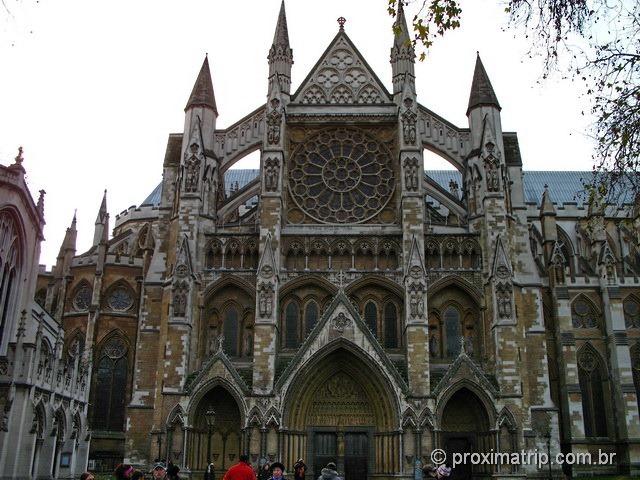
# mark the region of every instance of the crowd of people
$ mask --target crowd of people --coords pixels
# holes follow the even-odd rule
[[[286,469],[282,463],[278,462],[269,463],[266,459],[261,459],[256,472],[249,462],[248,455],[240,455],[238,462],[227,470],[221,480],[288,480],[285,476]],[[157,462],[149,473],[153,480],[180,480],[180,468],[170,462],[167,467],[163,462]],[[144,480],[145,473],[127,464],[119,464],[114,471],[115,480]],[[434,478],[438,480],[446,479],[451,473],[450,465],[442,465],[438,468],[428,465],[423,468],[424,479]],[[329,462],[322,470],[317,480],[343,480],[338,473],[335,462]],[[293,477],[289,480],[306,480],[307,466],[301,458],[293,465]],[[215,480],[215,465],[210,462],[205,470],[204,480]],[[86,472],[81,475],[80,480],[95,480],[93,473]]]
[[[221,480],[288,480],[285,476],[285,466],[279,462],[268,463],[264,458],[260,462],[256,473],[251,465],[247,455],[240,455],[239,462],[229,468]],[[149,473],[153,480],[180,480],[180,468],[170,462],[167,467],[163,462],[157,462]],[[114,480],[144,480],[146,473],[127,464],[119,464],[113,472]],[[323,470],[318,480],[343,480],[337,473],[335,463],[329,463]],[[289,480],[304,480],[307,472],[307,466],[301,458],[294,465],[293,477]],[[210,462],[205,470],[204,480],[215,480],[215,465]],[[80,480],[95,480],[94,474],[86,472],[81,475]]]

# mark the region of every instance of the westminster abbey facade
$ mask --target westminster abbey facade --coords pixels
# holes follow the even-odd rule
[[[411,478],[436,447],[452,452],[615,452],[613,464],[564,467],[574,475],[640,472],[640,201],[611,207],[579,199],[581,172],[524,172],[516,133],[502,131],[499,101],[479,56],[475,64],[467,112],[468,126],[455,126],[419,102],[419,83],[413,74],[415,57],[402,7],[398,13],[395,36],[390,33],[392,76],[388,90],[359,52],[340,18],[337,34],[295,92],[291,87],[292,54],[283,2],[269,52],[266,102],[224,130],[217,126],[218,111],[208,63],[205,59],[185,108],[184,132],[169,135],[161,183],[141,205],[118,214],[112,224],[105,195],[96,220],[93,245],[87,252],[75,252],[76,221],[69,228],[54,269],[37,273],[30,309],[62,326],[65,334],[33,345],[33,355],[65,367],[58,397],[43,390],[45,405],[21,410],[24,429],[25,461],[34,461],[33,447],[44,444],[52,476],[73,476],[60,468],[62,453],[76,449],[91,469],[107,471],[122,460],[146,468],[157,458],[179,464],[182,475],[201,476],[209,460],[215,464],[217,478],[246,451],[255,466],[262,459],[282,461],[289,470],[300,457],[309,465],[309,479],[330,460],[347,479]],[[456,478],[548,478],[549,469],[535,465],[464,465],[455,470]],[[3,325],[2,356],[20,351],[19,311]],[[425,162],[425,150],[449,160],[455,171],[432,171]],[[259,150],[259,170],[233,169],[235,163]],[[49,429],[62,408],[67,409],[66,433]],[[3,433],[2,459],[8,456],[10,428]],[[46,365],[34,362],[34,375],[49,375]],[[5,422],[13,423],[16,404],[5,409]],[[63,395],[65,374],[75,394]],[[551,474],[560,478],[563,468],[553,464]]]

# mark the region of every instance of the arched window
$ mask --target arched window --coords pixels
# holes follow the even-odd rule
[[[297,303],[292,301],[287,304],[285,315],[285,324],[284,333],[285,337],[284,346],[286,348],[297,348],[298,344],[298,333],[299,313],[299,309]]]
[[[628,297],[623,304],[625,323],[626,328],[640,328],[640,302],[634,297]]]
[[[8,213],[2,213],[0,216],[0,343],[2,340],[4,331],[7,322],[13,314],[14,309],[15,283],[18,265],[19,236],[14,221]]]
[[[305,322],[306,334],[308,335],[317,323],[318,319],[318,307],[315,301],[311,301],[306,305],[305,312]]]
[[[118,336],[113,336],[101,347],[95,375],[94,405],[92,429],[111,431],[124,431],[125,415],[125,404],[127,385],[127,374],[128,368],[127,347],[123,339]]]
[[[446,351],[447,357],[453,358],[459,356],[461,345],[461,326],[460,313],[457,308],[450,306],[444,311],[444,324],[446,339]]]
[[[230,356],[238,356],[238,335],[239,329],[238,322],[239,322],[237,309],[232,306],[227,309],[225,313],[223,326],[224,348],[225,353]]]
[[[365,306],[364,315],[365,323],[376,337],[378,335],[377,326],[377,306],[373,301],[369,301]]]
[[[606,413],[604,387],[605,376],[603,374],[602,367],[599,354],[590,345],[586,345],[578,355],[578,369],[579,383],[582,396],[582,403],[585,437],[607,437],[607,432]]]
[[[585,298],[581,296],[574,301],[572,305],[572,324],[574,328],[594,328],[598,326],[598,320],[599,316],[591,302]]]
[[[388,302],[385,306],[384,312],[385,328],[385,348],[398,348],[397,323],[397,311],[396,306],[392,302]]]

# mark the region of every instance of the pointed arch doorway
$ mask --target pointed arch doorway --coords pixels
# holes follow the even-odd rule
[[[445,451],[449,461],[455,453],[488,452],[494,445],[494,435],[491,431],[491,424],[488,412],[480,398],[470,389],[463,387],[453,393],[446,403],[442,412],[441,446]],[[451,480],[473,480],[487,477],[490,473],[490,466],[479,465],[473,466],[467,463],[456,467],[452,473]]]
[[[304,458],[315,478],[320,475],[321,469],[329,462],[335,462],[345,480],[366,480],[374,475],[398,473],[400,466],[400,438],[395,394],[379,372],[363,358],[361,354],[341,347],[322,355],[295,376],[285,402],[285,419],[288,430],[284,438],[283,455],[286,465],[292,464],[299,458]]]
[[[186,466],[193,471],[203,472],[210,461],[215,464],[216,475],[227,470],[230,466],[237,462],[241,453],[242,439],[241,425],[242,419],[239,406],[236,400],[230,392],[219,384],[210,390],[199,400],[191,421],[193,426],[188,432],[186,447]],[[206,421],[206,412],[211,408],[215,413],[215,424],[213,428],[209,428]]]

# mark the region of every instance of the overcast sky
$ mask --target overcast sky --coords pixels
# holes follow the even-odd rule
[[[46,189],[45,212],[47,224],[40,263],[52,265],[75,208],[78,212],[78,254],[88,250],[92,239],[94,223],[104,188],[108,189],[108,204],[112,227],[116,214],[130,206],[140,204],[161,179],[163,158],[169,132],[182,132],[185,105],[205,55],[208,51],[219,114],[218,129],[228,126],[263,103],[267,92],[267,55],[273,36],[280,0],[221,1],[217,0],[112,0],[106,1],[64,0],[5,0],[11,14],[0,10],[0,164],[12,163],[19,145],[23,145],[29,187],[33,196],[42,188]],[[525,170],[588,170],[591,166],[591,143],[586,134],[591,120],[580,113],[588,107],[580,97],[579,85],[556,79],[540,84],[540,61],[528,59],[525,36],[505,30],[504,5],[492,0],[463,0],[463,28],[437,41],[425,62],[416,65],[418,101],[460,127],[468,126],[465,114],[476,54],[479,50],[501,105],[503,130],[518,132]],[[346,16],[346,31],[389,90],[391,86],[389,52],[393,39],[391,19],[386,12],[387,0],[287,0],[286,6],[290,39],[294,54],[292,89],[296,89],[338,30],[337,17]],[[236,165],[245,168],[257,167],[256,154]],[[442,168],[442,162],[429,155],[425,168]]]

